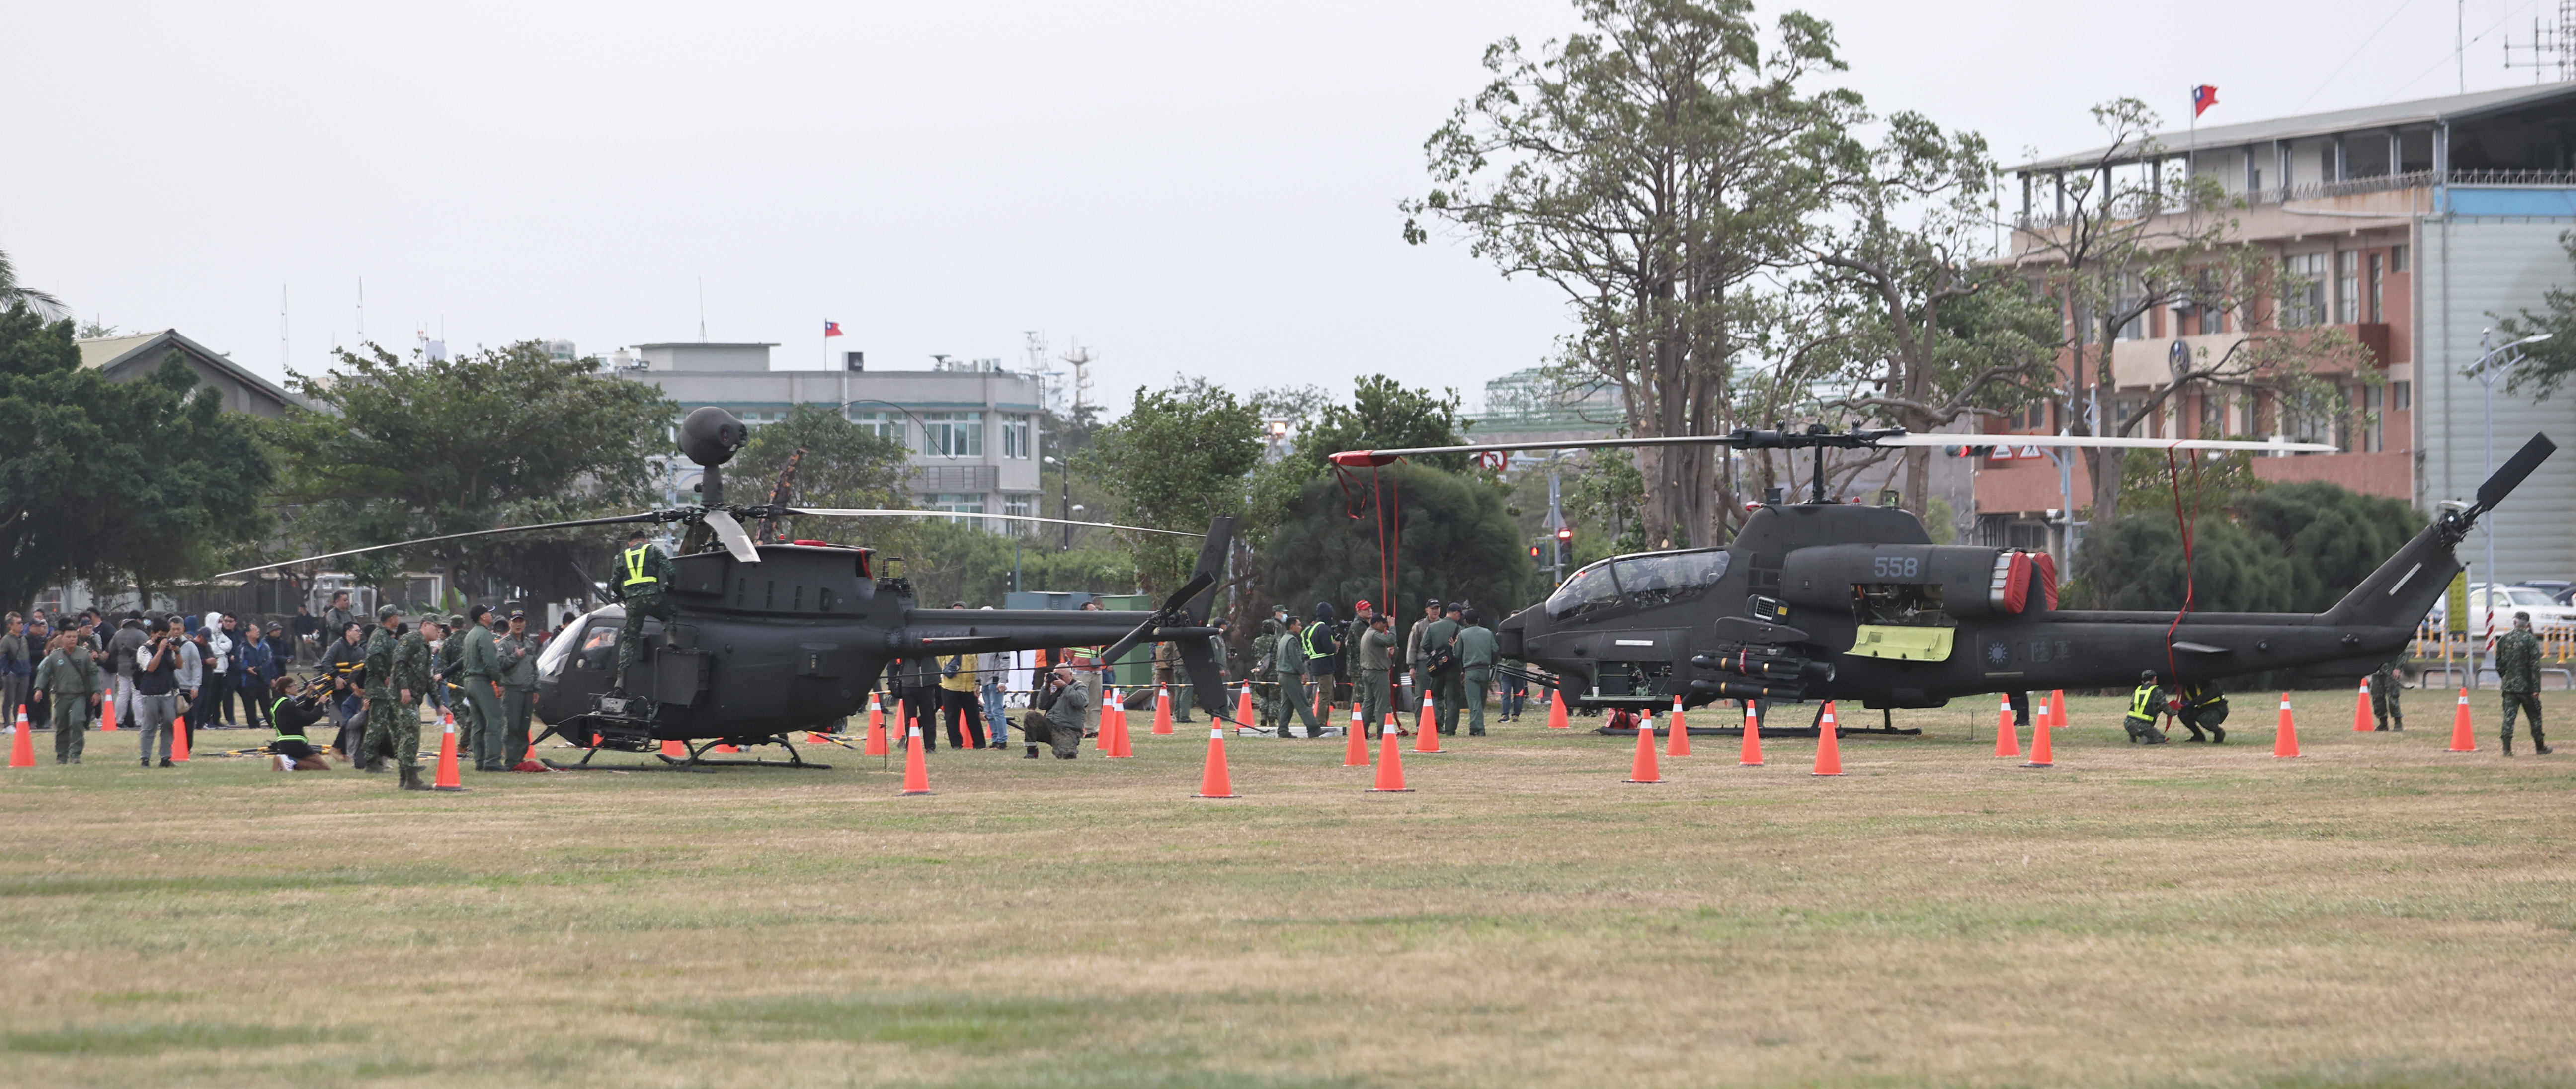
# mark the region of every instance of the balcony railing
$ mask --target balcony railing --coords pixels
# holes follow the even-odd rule
[[[2246,198],[2250,204],[2272,204],[2429,187],[2439,184],[2437,172],[2425,170],[2258,190]],[[2456,170],[2449,173],[2447,184],[2454,186],[2576,186],[2576,170]],[[2125,196],[2114,204],[2113,214],[2120,219],[2139,218],[2180,207],[2180,197],[2141,192]],[[2054,212],[2035,210],[2016,219],[2016,227],[2027,230],[2041,230],[2064,225],[2073,217]]]

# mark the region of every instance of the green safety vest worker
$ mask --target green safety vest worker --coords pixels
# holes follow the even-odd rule
[[[2128,717],[2152,722],[2160,714],[2159,686],[2152,683],[2139,685],[2134,691]]]
[[[621,556],[627,576],[621,586],[622,592],[629,594],[638,593],[658,593],[660,589],[659,579],[648,571],[648,564],[654,551],[649,543],[624,550]]]

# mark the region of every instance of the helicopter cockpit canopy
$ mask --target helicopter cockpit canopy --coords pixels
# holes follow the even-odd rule
[[[1722,579],[1728,568],[1730,553],[1722,547],[1625,555],[1599,561],[1578,570],[1546,603],[1548,617],[1557,621],[1617,607],[1646,608],[1696,599]]]

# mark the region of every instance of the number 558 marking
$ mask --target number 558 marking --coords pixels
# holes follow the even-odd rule
[[[1913,578],[1919,574],[1921,558],[1917,556],[1881,556],[1874,558],[1873,575],[1879,578]]]

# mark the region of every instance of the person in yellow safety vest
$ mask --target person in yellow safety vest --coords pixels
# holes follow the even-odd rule
[[[2186,682],[2181,686],[2178,696],[2168,698],[2176,718],[2189,732],[2188,742],[2224,743],[2227,734],[2222,725],[2229,711],[2225,693],[2204,682]]]
[[[2168,739],[2156,726],[2156,720],[2165,708],[2166,698],[2158,683],[2158,676],[2153,670],[2142,671],[2140,684],[2133,692],[2132,701],[2124,721],[2130,743],[2149,744],[2165,744]]]
[[[671,562],[640,528],[627,535],[626,548],[618,554],[609,581],[610,594],[625,606],[618,646],[618,666],[608,694],[618,698],[626,695],[623,683],[640,647],[646,617],[669,623],[676,617],[665,592],[674,572]]]
[[[277,770],[308,771],[328,771],[330,767],[319,749],[313,746],[305,731],[324,716],[318,700],[303,692],[303,684],[296,677],[286,676],[272,681],[269,686],[272,699],[269,709],[270,723],[278,735],[266,749],[271,755],[283,759]]]

